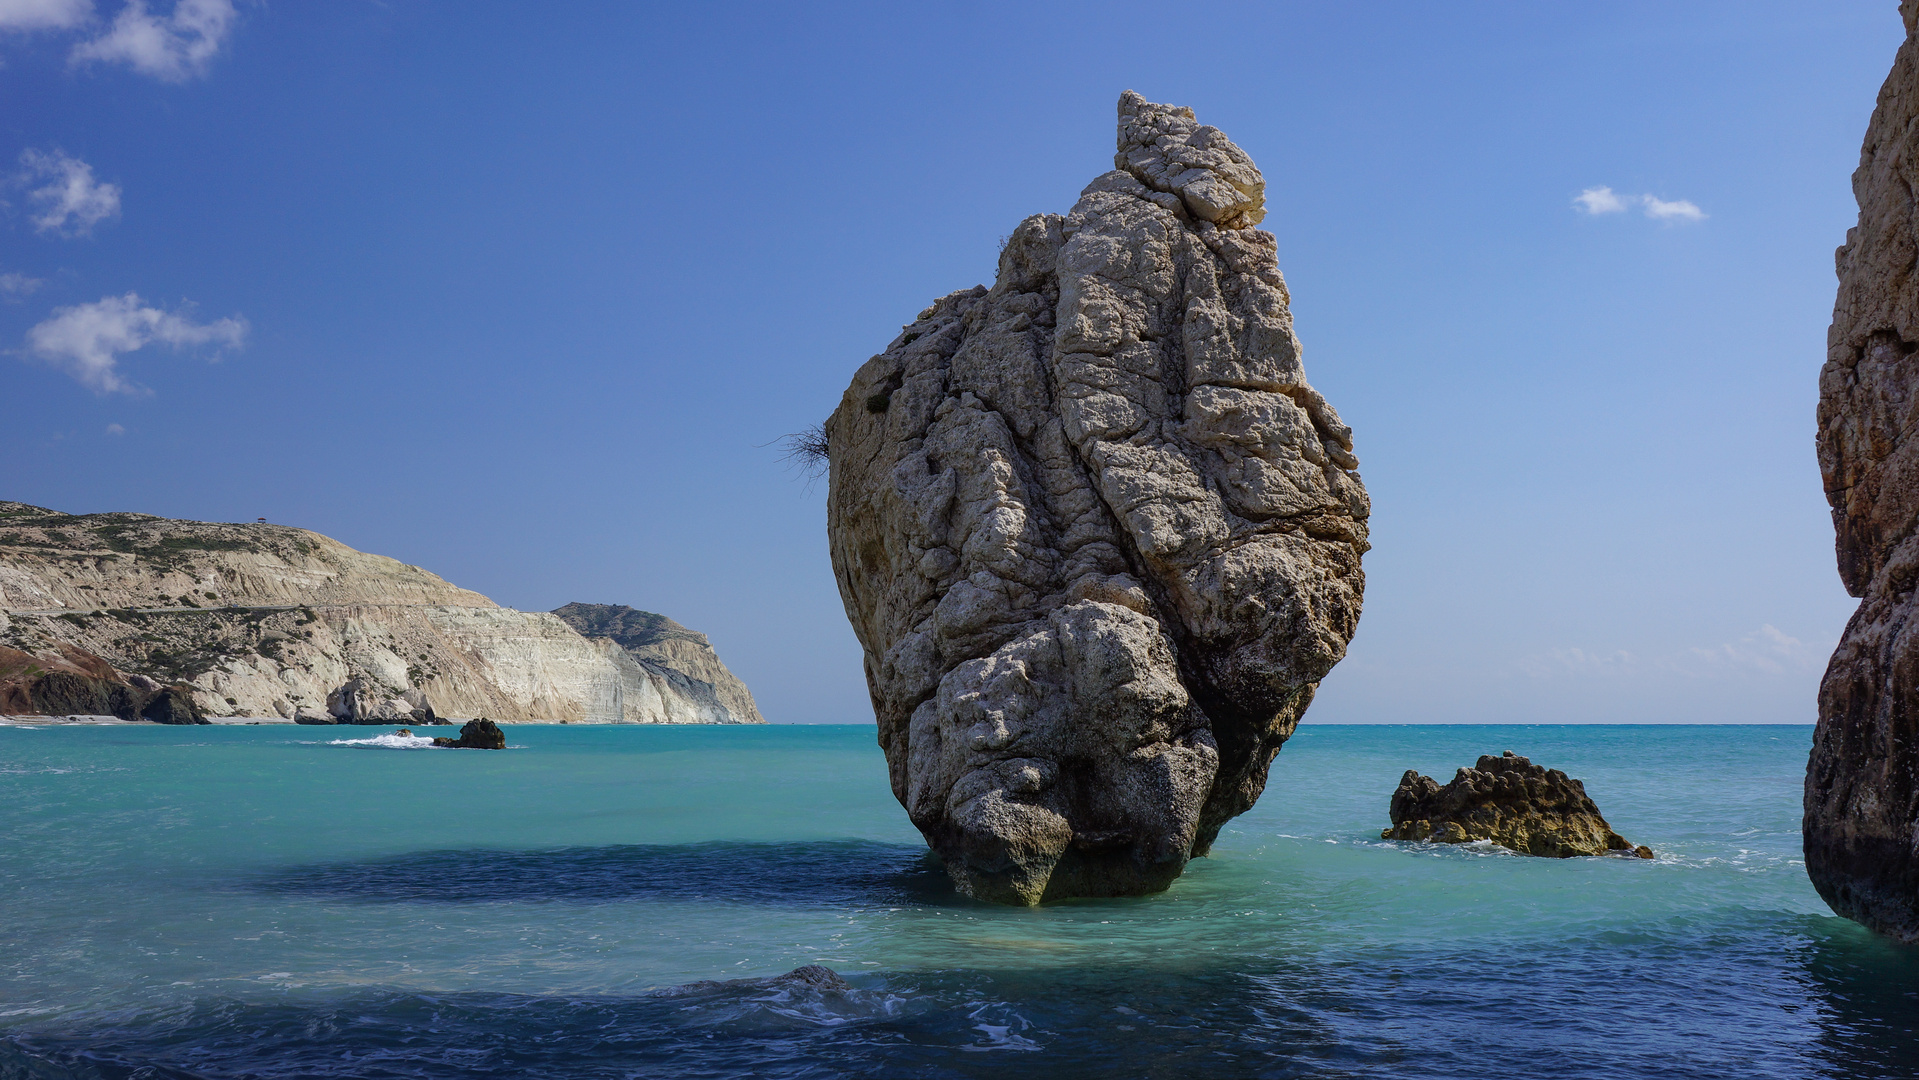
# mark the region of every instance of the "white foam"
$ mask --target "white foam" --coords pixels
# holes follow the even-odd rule
[[[330,740],[326,745],[368,748],[414,750],[434,748],[432,737],[404,735],[393,732],[387,732],[374,737],[359,739],[342,739]]]

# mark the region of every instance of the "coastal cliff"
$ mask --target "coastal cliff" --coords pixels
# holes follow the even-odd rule
[[[1902,940],[1919,942],[1919,636],[1909,632],[1919,625],[1919,439],[1912,434],[1919,425],[1919,225],[1912,196],[1919,172],[1919,1],[1900,4],[1907,34],[1876,103],[1852,183],[1861,213],[1836,256],[1839,286],[1820,385],[1817,448],[1826,495],[1832,508],[1839,573],[1849,593],[1861,600],[1828,666],[1819,694],[1819,712],[1804,790],[1803,834],[1807,873],[1824,899],[1839,913]]]
[[[511,610],[416,566],[358,551],[317,533],[285,526],[181,521],[129,513],[69,515],[20,503],[0,502],[0,646],[27,657],[11,667],[12,706],[32,701],[31,671],[86,671],[95,658],[123,682],[182,687],[204,715],[402,721],[425,711],[444,716],[483,716],[506,722],[645,723],[763,723],[748,694],[708,647],[642,660],[609,637],[588,638],[557,614]],[[683,668],[672,659],[681,653],[698,662]],[[722,674],[729,690],[724,698],[713,686]],[[662,620],[703,645],[706,639]],[[743,696],[746,709],[728,707]]]
[[[1273,235],[1254,228],[1265,213],[1263,177],[1247,154],[1187,108],[1152,103],[1130,90],[1119,99],[1115,167],[1092,180],[1069,213],[1028,216],[1004,243],[995,283],[940,297],[859,370],[822,432],[829,469],[829,546],[845,609],[860,642],[894,793],[964,893],[1010,903],[1160,891],[1263,791],[1269,765],[1352,637],[1360,614],[1369,507],[1349,429],[1305,377]]]

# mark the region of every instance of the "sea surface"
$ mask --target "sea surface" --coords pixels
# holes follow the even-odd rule
[[[1899,1077],[1919,1075],[1919,955],[1831,914],[1805,879],[1797,826],[1810,727],[1307,726],[1276,759],[1265,797],[1164,895],[1017,910],[957,897],[890,794],[871,727],[510,727],[508,751],[435,750],[370,730],[275,726],[0,728],[0,1078],[799,1077],[1170,1077]],[[1405,768],[1448,779],[1459,765],[1510,749],[1581,778],[1613,826],[1658,858],[1530,859],[1492,849],[1380,842],[1390,795]],[[773,976],[810,963],[833,968],[852,990],[759,983],[686,985]]]

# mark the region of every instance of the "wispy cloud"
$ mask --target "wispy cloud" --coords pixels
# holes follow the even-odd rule
[[[1819,670],[1832,650],[1815,646],[1785,634],[1769,623],[1736,641],[1711,648],[1696,648],[1689,650],[1691,663],[1687,666],[1694,672],[1719,671],[1753,671],[1769,673]]]
[[[114,436],[121,436],[125,434],[126,429],[121,425],[117,423],[111,423],[106,426],[104,434]]]
[[[1594,216],[1624,212],[1633,207],[1640,207],[1646,217],[1667,222],[1704,220],[1707,216],[1695,203],[1688,200],[1666,201],[1650,194],[1634,195],[1617,193],[1607,185],[1585,189],[1573,198],[1573,205],[1579,212]]]
[[[17,302],[22,298],[34,292],[45,282],[41,279],[33,278],[17,272],[0,273],[0,298],[10,302]]]
[[[1695,678],[1707,678],[1762,674],[1814,673],[1822,669],[1831,650],[1787,635],[1769,623],[1735,640],[1708,647],[1692,647],[1676,653],[1647,657],[1620,650],[1597,652],[1574,647],[1560,648],[1524,658],[1517,664],[1521,672],[1542,679],[1577,676],[1631,678],[1661,674]]]
[[[235,316],[200,325],[181,315],[146,305],[137,294],[129,293],[120,297],[106,297],[94,303],[55,309],[49,318],[28,330],[27,347],[33,355],[61,367],[83,385],[100,393],[139,393],[141,388],[125,380],[117,365],[118,356],[158,343],[177,349],[198,346],[237,349],[243,345],[249,327],[244,318]]]
[[[79,26],[92,16],[92,0],[0,0],[0,31],[23,31],[65,29]]]
[[[1593,215],[1621,212],[1627,210],[1627,202],[1609,187],[1602,186],[1586,189],[1573,199],[1575,206],[1586,214]]]
[[[1694,221],[1703,220],[1707,215],[1695,204],[1687,200],[1665,201],[1651,195],[1646,195],[1643,199],[1646,217],[1662,220],[1679,220]]]
[[[71,55],[72,62],[122,62],[143,73],[165,81],[178,82],[203,74],[233,27],[237,14],[232,0],[178,0],[166,16],[150,12],[145,0],[129,0],[104,33],[76,46]]]
[[[121,191],[118,185],[96,181],[90,165],[57,149],[51,152],[29,149],[22,154],[20,182],[29,187],[28,201],[43,209],[30,218],[37,231],[72,237],[89,234],[95,224],[119,214]]]

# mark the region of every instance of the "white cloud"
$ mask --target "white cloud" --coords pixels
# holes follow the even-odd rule
[[[1775,674],[1790,671],[1810,671],[1822,668],[1831,650],[1819,648],[1785,634],[1770,624],[1766,624],[1736,642],[1723,644],[1711,649],[1693,648],[1690,652],[1693,663],[1686,666],[1694,673],[1725,671],[1755,671]]]
[[[1795,639],[1767,623],[1738,640],[1710,647],[1693,647],[1674,654],[1646,658],[1625,651],[1595,652],[1573,647],[1556,649],[1519,660],[1518,670],[1535,678],[1549,679],[1569,676],[1639,678],[1657,673],[1692,678],[1716,678],[1757,674],[1775,675],[1821,671],[1832,649]]]
[[[0,297],[10,302],[16,302],[21,298],[34,292],[44,283],[42,279],[32,278],[16,272],[0,273]]]
[[[94,303],[55,309],[50,318],[30,328],[26,339],[30,353],[67,370],[78,382],[98,392],[140,392],[140,388],[124,380],[117,366],[117,356],[158,342],[175,348],[210,345],[220,348],[241,348],[249,325],[238,315],[199,325],[180,315],[145,305],[135,293],[120,297],[106,297]]]
[[[1627,209],[1627,203],[1609,187],[1601,186],[1584,190],[1573,200],[1576,207],[1586,214],[1593,215],[1618,212],[1622,212]]]
[[[1696,221],[1703,220],[1707,216],[1698,206],[1688,200],[1665,201],[1651,195],[1645,195],[1643,199],[1646,217],[1668,221],[1677,220]]]
[[[73,237],[88,234],[96,223],[119,214],[121,190],[117,185],[96,181],[90,165],[59,150],[50,153],[29,149],[22,154],[21,182],[27,185],[44,184],[29,189],[28,200],[44,209],[31,217],[37,231]]]
[[[1575,647],[1553,649],[1548,653],[1525,658],[1519,664],[1522,671],[1536,678],[1550,678],[1566,675],[1588,675],[1619,676],[1631,674],[1639,665],[1636,657],[1624,650],[1598,653]]]
[[[150,13],[145,0],[129,0],[104,34],[77,45],[70,56],[73,62],[99,61],[127,63],[137,71],[168,81],[179,82],[202,74],[230,31],[237,16],[232,0],[176,0],[171,13],[163,16]]]
[[[75,28],[92,15],[92,0],[0,0],[0,31],[22,31]]]
[[[125,428],[121,425],[117,423],[111,423],[105,427],[105,434],[115,436],[121,436],[125,434]]]
[[[1703,220],[1708,216],[1695,204],[1687,200],[1666,201],[1649,194],[1641,195],[1624,195],[1616,192],[1607,185],[1585,189],[1572,200],[1575,208],[1588,216],[1623,212],[1634,206],[1641,207],[1646,217],[1667,222]]]

